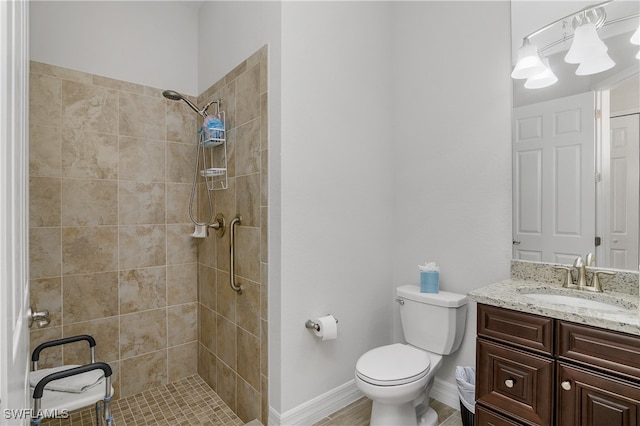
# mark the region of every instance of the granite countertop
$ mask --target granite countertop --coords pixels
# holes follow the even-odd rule
[[[638,294],[618,293],[609,291],[602,293],[594,293],[588,291],[564,288],[557,284],[547,284],[533,281],[517,279],[508,279],[468,292],[469,299],[480,303],[568,321],[636,335],[640,336],[640,319],[639,298]],[[610,304],[619,307],[619,311],[609,310],[604,310],[566,305],[531,298],[526,295],[533,293],[553,294],[576,297]]]

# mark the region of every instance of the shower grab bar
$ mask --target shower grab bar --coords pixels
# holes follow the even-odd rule
[[[235,283],[235,225],[241,223],[242,218],[238,214],[231,222],[229,226],[230,228],[230,285],[232,289],[240,294],[242,293],[242,286]]]

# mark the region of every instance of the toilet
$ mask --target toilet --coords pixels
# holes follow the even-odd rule
[[[400,304],[400,316],[406,344],[398,343],[375,348],[362,355],[356,363],[355,380],[356,386],[369,398],[373,401],[370,426],[431,426],[437,424],[437,414],[429,405],[429,393],[433,384],[435,374],[441,365],[443,356],[455,352],[459,347],[464,333],[467,305],[467,299],[465,295],[441,291],[437,293],[421,293],[418,285],[405,285],[396,288],[397,300]]]

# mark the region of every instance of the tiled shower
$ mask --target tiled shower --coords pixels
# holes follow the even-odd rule
[[[51,325],[31,331],[31,347],[43,341],[78,334],[92,334],[98,342],[96,358],[110,363],[115,372],[116,397],[127,397],[198,373],[245,422],[257,417],[265,423],[268,415],[267,384],[267,227],[267,49],[265,45],[194,100],[200,105],[220,98],[227,118],[229,188],[213,192],[214,211],[229,221],[237,214],[243,215],[236,236],[236,281],[245,288],[240,296],[229,288],[229,234],[198,240],[188,236],[193,230],[188,211],[200,117],[184,104],[162,98],[163,88],[154,88],[36,62],[31,62],[30,87],[30,241],[31,301],[38,310],[50,310]],[[86,362],[77,343],[44,351],[40,366]]]

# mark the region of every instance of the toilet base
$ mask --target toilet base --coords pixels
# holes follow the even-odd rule
[[[385,404],[373,401],[372,408],[370,426],[387,426],[391,425],[398,426],[418,426],[415,408],[412,401],[402,404]]]
[[[434,409],[430,407],[418,420],[418,426],[436,426],[438,423],[438,416]]]

